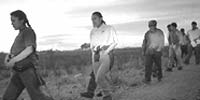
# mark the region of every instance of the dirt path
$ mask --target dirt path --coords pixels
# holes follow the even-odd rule
[[[160,82],[159,82],[155,79],[153,79],[151,84],[149,85],[140,85],[136,87],[129,87],[126,89],[117,94],[114,94],[114,100],[195,100],[195,98],[197,95],[198,91],[200,88],[200,66],[197,66],[193,64],[192,64],[188,66],[185,66],[183,70],[179,71],[175,69],[173,72],[164,72],[164,77],[162,81]],[[6,84],[8,84],[8,79],[7,79],[0,82],[0,97],[1,97],[5,88]],[[94,100],[100,100],[100,98],[98,98]],[[81,98],[81,100],[86,100],[82,98]],[[69,100],[73,100],[75,99],[71,99]],[[28,100],[30,99],[25,99]]]
[[[192,65],[188,65],[190,66],[185,66],[183,70],[181,71],[177,71],[176,69],[172,72],[165,72],[164,75],[163,81],[159,83],[154,79],[152,83],[149,85],[144,85],[140,87],[136,88],[131,88],[127,90],[127,91],[120,95],[120,99],[114,98],[117,100],[195,100],[195,98],[198,92],[198,89],[200,89],[200,66]]]

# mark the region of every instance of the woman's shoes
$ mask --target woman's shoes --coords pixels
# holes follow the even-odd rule
[[[110,95],[106,95],[108,96],[104,96],[102,100],[112,100],[112,96]]]
[[[92,99],[94,97],[94,93],[90,92],[83,92],[85,93],[80,93],[81,97],[83,97]]]

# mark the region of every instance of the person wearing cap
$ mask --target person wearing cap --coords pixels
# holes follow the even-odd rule
[[[181,45],[183,42],[183,36],[181,32],[177,29],[177,25],[176,23],[173,23],[170,25],[170,29],[171,31],[169,35],[170,39],[169,52],[169,62],[168,66],[169,65],[167,69],[166,71],[172,71],[172,67],[174,66],[169,66],[173,64],[170,63],[173,63],[174,57],[175,56],[177,60],[177,66],[175,66],[179,69],[177,70],[182,70],[183,66],[181,55]]]
[[[190,59],[192,55],[192,51],[194,50],[195,54],[195,63],[198,64],[200,63],[200,30],[197,26],[197,23],[194,21],[191,23],[192,29],[187,32],[187,34],[191,42],[189,46],[188,44],[188,56],[186,58],[185,63],[188,64],[190,63]]]
[[[162,72],[161,61],[162,51],[164,47],[164,35],[162,30],[157,28],[157,21],[155,20],[150,20],[148,23],[149,29],[145,34],[142,46],[142,55],[144,56],[145,60],[145,79],[143,81],[144,83],[149,84],[151,81],[151,79],[152,69],[153,64],[154,62],[157,68],[157,75],[158,81],[161,81],[162,77],[163,77]]]

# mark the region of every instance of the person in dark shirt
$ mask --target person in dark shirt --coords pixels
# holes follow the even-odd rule
[[[8,68],[12,69],[12,75],[10,81],[6,90],[3,96],[3,100],[17,100],[17,99],[24,89],[26,88],[26,89],[30,96],[31,100],[53,100],[52,98],[45,95],[44,95],[40,89],[40,86],[45,84],[44,80],[40,77],[36,71],[35,65],[38,59],[36,52],[36,46],[37,48],[36,41],[36,35],[34,31],[31,27],[25,13],[24,12],[20,10],[16,10],[10,14],[11,18],[12,24],[15,30],[19,30],[19,33],[15,39],[10,51],[10,54],[6,56],[4,63]]]
[[[190,42],[189,41],[189,37],[185,34],[185,30],[186,29],[182,28],[180,30],[183,36],[183,43],[181,45],[181,49],[182,53],[181,56],[183,60],[187,55],[187,47]]]
[[[152,68],[153,64],[155,64],[157,72],[158,77],[157,77],[159,82],[160,81],[161,81],[163,76],[162,73],[162,66],[161,68],[162,64],[161,61],[163,46],[164,48],[164,34],[162,30],[157,28],[157,22],[156,20],[152,20],[148,22],[149,29],[145,34],[142,46],[142,55],[144,56],[145,60],[145,80],[144,78],[143,82],[149,84],[151,82]]]

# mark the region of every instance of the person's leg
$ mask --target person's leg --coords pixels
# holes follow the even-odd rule
[[[184,60],[188,52],[187,51],[187,45],[184,45],[183,52],[182,50],[183,54],[183,55]]]
[[[87,92],[86,92],[79,94],[83,97],[89,98],[93,98],[95,94],[95,91],[97,87],[96,78],[95,77],[97,73],[97,71],[99,68],[99,63],[100,65],[99,61],[95,61],[94,58],[95,60],[94,55],[93,53],[92,58],[92,68],[93,70],[91,74],[90,73],[90,78],[89,83],[87,88]],[[101,97],[101,93],[99,93],[100,95]]]
[[[187,53],[187,45],[181,45],[181,50],[182,54],[181,52],[181,58],[184,59],[184,58]]]
[[[94,72],[91,72],[90,77],[91,77],[89,82],[88,89],[87,87],[88,92],[90,92],[94,93],[95,90],[97,86],[95,79],[95,75]]]
[[[184,52],[184,45],[181,45],[181,49],[182,53],[181,54],[181,58],[183,58]]]
[[[176,46],[175,48],[175,52],[177,60],[177,64],[178,70],[181,70],[183,66],[181,55],[181,51],[180,46]]]
[[[111,70],[114,64],[114,54],[112,50],[109,54],[110,58],[110,70]]]
[[[174,50],[173,54],[174,58],[173,56],[173,61],[172,65],[173,69],[175,67],[177,67],[178,62],[177,64],[178,60],[176,56],[174,49],[173,52]]]
[[[157,66],[157,71],[158,79],[160,82],[163,76],[162,73],[162,68],[161,59],[162,53],[160,52],[156,52],[154,58],[155,65]]]
[[[145,58],[145,80],[147,83],[151,81],[151,77],[152,71],[153,60],[151,59],[153,59],[152,55],[146,55]]]
[[[184,63],[187,64],[191,63],[190,62],[190,59],[192,55],[193,49],[192,45],[190,44],[188,44],[187,47],[187,55],[186,55]]]
[[[92,66],[94,75],[96,76],[99,68],[100,66],[100,62],[99,61],[95,61],[94,58],[94,56],[92,56]]]
[[[198,44],[195,48],[195,63],[198,64],[200,63],[200,44]]]
[[[172,69],[174,61],[174,51],[172,46],[169,46],[169,58],[168,65],[166,71],[172,71]]]
[[[155,63],[154,65],[153,63],[152,68],[152,75],[154,78],[157,77],[158,71],[158,69]]]
[[[20,78],[19,78],[18,74],[14,73],[11,78],[7,88],[3,96],[3,100],[17,100],[17,99],[21,93],[23,91],[24,87],[23,83],[22,83]]]
[[[198,48],[197,52],[198,52],[197,54],[198,58],[197,56],[198,61],[197,64],[200,64],[200,44],[198,44]]]
[[[101,88],[104,95],[105,96],[111,95],[109,85],[110,87],[108,80],[106,78],[107,73],[108,74],[110,67],[110,59],[108,54],[102,54],[100,59],[100,63],[101,63],[99,68],[97,72],[96,79],[96,81],[100,88]]]
[[[32,100],[53,100],[53,98],[47,96],[41,91],[39,87],[40,87],[40,83],[37,76],[34,68],[30,68],[28,69],[23,72],[22,72],[19,74],[22,81],[25,87],[26,88],[29,95],[31,99]]]
[[[90,75],[90,78],[89,83],[87,88],[87,92],[81,93],[81,96],[84,97],[89,98],[93,98],[94,96],[97,85],[95,79],[95,75],[93,71],[92,71]]]

